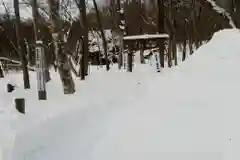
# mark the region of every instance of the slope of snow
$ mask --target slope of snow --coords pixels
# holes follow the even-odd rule
[[[37,101],[35,75],[31,74],[33,90],[25,91],[21,89],[21,77],[17,74],[10,75],[0,82],[0,86],[5,86],[8,81],[18,84],[19,88],[14,93],[8,94],[1,87],[0,94],[0,155],[3,160],[21,160],[25,159],[36,160],[54,159],[63,160],[67,159],[102,160],[130,160],[134,159],[143,160],[149,159],[156,160],[162,159],[167,160],[216,160],[238,160],[240,156],[238,149],[240,145],[239,110],[240,102],[238,96],[240,85],[240,75],[237,71],[240,66],[240,33],[238,29],[221,31],[215,34],[211,41],[201,47],[186,61],[177,67],[163,70],[160,74],[155,73],[154,66],[136,64],[132,73],[127,73],[113,68],[110,72],[103,71],[103,69],[91,68],[91,74],[84,83],[76,79],[77,93],[70,96],[62,95],[58,74],[52,73],[53,80],[48,85],[48,101],[44,102]],[[15,111],[12,103],[14,97],[26,97],[26,115],[21,115]]]

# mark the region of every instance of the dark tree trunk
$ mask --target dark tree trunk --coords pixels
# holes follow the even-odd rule
[[[158,26],[157,24],[158,29],[158,33],[165,33],[164,22],[164,4],[163,0],[157,0],[158,10]],[[159,53],[160,63],[161,67],[164,68],[164,52],[165,48],[164,44],[164,40],[160,40],[159,43],[159,49],[160,55]]]
[[[23,75],[24,87],[26,89],[30,89],[30,83],[28,70],[27,66],[26,49],[25,45],[24,44],[23,38],[21,34],[20,18],[19,7],[19,2],[18,0],[14,0],[14,8],[16,20],[15,19],[15,24],[17,40],[18,48],[18,52],[20,57],[21,65],[23,71]]]
[[[183,51],[182,55],[183,53],[182,57],[182,61],[185,61],[186,57],[186,53],[187,39],[187,32],[186,34],[187,30],[187,22],[185,19],[184,25],[184,29],[183,33],[184,31],[183,36]]]
[[[4,78],[4,74],[3,69],[1,62],[0,63],[0,78]]]
[[[88,75],[88,59],[89,55],[88,40],[88,26],[86,12],[86,4],[85,0],[75,0],[75,2],[77,6],[80,13],[80,25],[82,26],[83,32],[83,49],[80,65],[80,74],[81,80],[85,80],[85,76]]]
[[[94,6],[96,13],[98,23],[100,31],[101,31],[102,38],[103,42],[104,54],[105,54],[106,68],[107,71],[110,69],[108,57],[107,43],[103,29],[99,13],[97,5],[96,0],[93,0]]]

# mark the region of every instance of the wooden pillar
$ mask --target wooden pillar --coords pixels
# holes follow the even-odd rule
[[[45,65],[45,59],[43,43],[42,41],[37,41],[36,44],[36,65],[37,79],[38,95],[38,99],[41,100],[47,100],[46,84],[46,80],[45,76],[46,78],[45,72],[46,74],[45,70],[46,66]]]
[[[4,75],[2,63],[0,61],[0,78],[4,78]]]
[[[146,42],[145,40],[141,40],[140,43],[141,47],[140,54],[140,62],[141,64],[145,64],[144,55],[144,53]]]
[[[159,41],[159,50],[160,64],[163,69],[164,67],[164,62],[165,64],[164,58],[164,53],[165,55],[164,51],[165,53],[165,48],[164,43],[165,39],[161,38]]]
[[[128,63],[127,67],[128,65],[127,70],[128,72],[132,72],[133,66],[133,50],[132,46],[133,48],[132,44],[129,44],[129,50],[127,60],[127,65]]]

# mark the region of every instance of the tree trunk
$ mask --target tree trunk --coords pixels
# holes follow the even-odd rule
[[[182,61],[185,61],[186,59],[186,53],[187,39],[187,32],[186,34],[187,30],[187,22],[185,19],[184,25],[183,38],[184,39],[183,42],[183,51],[182,55],[183,53],[182,57]]]
[[[175,13],[172,15],[172,18],[173,29],[172,38],[172,45],[173,49],[172,49],[174,61],[175,66],[179,65],[178,64],[177,48],[176,41],[176,29],[175,31],[176,26]]]
[[[168,59],[167,57],[168,61],[168,67],[171,68],[172,66],[172,51],[173,47],[171,46],[173,46],[171,37],[170,36],[168,47],[168,51],[167,55]]]
[[[109,62],[108,57],[108,52],[107,54],[108,50],[107,47],[107,43],[103,29],[99,13],[97,5],[96,0],[93,0],[94,6],[96,13],[97,19],[99,26],[99,28],[101,32],[103,44],[104,51],[106,64],[106,69],[107,71],[110,70]]]
[[[164,23],[164,4],[163,0],[157,0],[158,4],[157,2],[158,8],[158,26],[157,24],[158,28],[158,33],[163,33],[165,32]],[[160,63],[161,67],[164,68],[164,52],[165,48],[164,44],[164,40],[160,40],[159,43],[159,49],[160,55],[159,53]]]
[[[59,13],[59,0],[48,0],[50,11],[50,16],[51,20],[52,28],[53,41],[55,45],[54,49],[55,51],[56,61],[58,69],[62,83],[64,91],[64,94],[73,94],[75,91],[75,86],[71,73],[70,67],[68,61],[67,55],[64,53],[63,40],[63,34],[61,29],[61,25]]]
[[[196,0],[192,0],[192,23],[193,37],[194,43],[197,49],[199,46],[199,40],[196,24],[197,15],[196,11],[197,7],[196,9]]]
[[[124,2],[123,0],[117,0],[117,4],[118,18],[118,27],[117,27],[120,32],[121,36],[120,41],[120,48],[118,60],[118,67],[120,70],[123,65],[124,57],[123,59],[124,50],[123,37],[126,33],[125,32],[125,25],[124,10],[123,6]],[[122,2],[122,6],[121,4]]]
[[[4,78],[4,75],[2,63],[0,60],[0,78]]]
[[[140,56],[140,62],[141,64],[145,64],[144,55],[145,48],[146,42],[144,39],[142,42],[141,40],[140,47],[141,45]]]
[[[89,54],[88,41],[88,26],[86,12],[86,4],[85,0],[80,0],[80,12],[81,20],[83,27],[83,31],[84,29],[83,34],[84,34],[83,37],[83,55],[82,59],[84,66],[84,71],[85,75],[88,75],[88,58]],[[84,77],[83,79],[83,77],[80,79],[84,80],[86,78]]]
[[[30,89],[30,83],[28,70],[27,65],[26,52],[26,48],[24,44],[23,38],[21,34],[20,19],[19,6],[19,2],[18,0],[14,0],[14,8],[16,20],[15,24],[17,40],[18,48],[18,52],[20,57],[21,65],[23,71],[23,75],[24,87],[26,89]]]

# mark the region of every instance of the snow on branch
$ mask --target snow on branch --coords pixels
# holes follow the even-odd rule
[[[200,2],[204,2],[203,1],[211,5],[213,10],[220,14],[228,19],[229,23],[232,28],[236,28],[236,25],[235,25],[231,16],[229,12],[228,12],[223,8],[216,4],[216,2],[212,0],[199,0]]]

